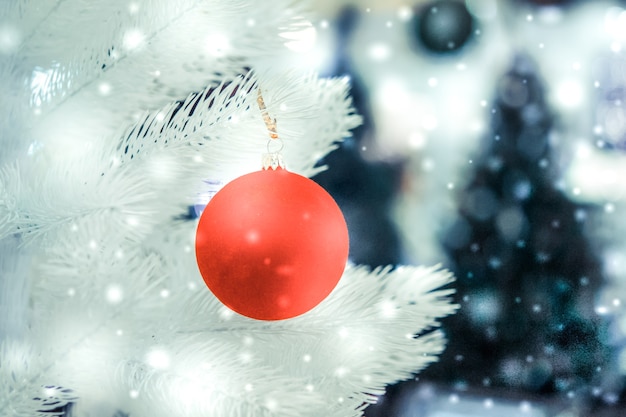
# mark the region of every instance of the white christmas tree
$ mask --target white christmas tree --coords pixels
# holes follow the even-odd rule
[[[238,176],[260,169],[260,157],[266,146],[267,130],[255,101],[261,88],[268,111],[277,121],[289,170],[309,177],[320,170],[315,163],[360,122],[351,106],[347,79],[325,79],[284,68],[285,38],[307,25],[307,13],[299,3],[288,0],[261,3],[250,0],[37,1],[23,0],[0,3],[0,362],[0,416],[68,415],[89,416],[357,416],[391,383],[408,378],[433,361],[445,345],[436,320],[454,310],[449,301],[451,274],[437,268],[406,267],[371,270],[349,264],[336,288],[318,307],[296,318],[269,322],[242,317],[223,306],[203,284],[193,252],[196,223],[183,216],[205,190],[206,181],[221,185]]]

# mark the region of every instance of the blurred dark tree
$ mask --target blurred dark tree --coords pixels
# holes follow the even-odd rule
[[[368,161],[363,158],[363,147],[367,139],[372,140],[375,134],[374,119],[370,106],[368,89],[352,63],[349,50],[350,41],[359,19],[359,10],[354,6],[346,6],[339,14],[336,22],[337,34],[335,58],[334,65],[325,76],[344,76],[350,79],[350,93],[356,110],[363,118],[363,123],[352,131],[352,137],[346,138],[335,150],[324,157],[319,164],[326,165],[328,169],[312,178],[329,192],[337,202],[345,216],[350,236],[350,260],[356,264],[374,267],[384,265],[396,265],[402,262],[402,249],[399,234],[390,216],[391,206],[399,188],[402,174],[401,163],[377,162]]]
[[[594,208],[574,203],[560,190],[558,166],[553,150],[555,141],[555,118],[545,101],[545,92],[533,61],[520,54],[496,85],[496,96],[491,112],[491,129],[467,176],[469,180],[458,196],[458,214],[442,237],[442,244],[449,256],[449,266],[456,276],[456,300],[461,306],[459,313],[443,321],[449,344],[440,361],[423,372],[421,377],[447,383],[457,387],[505,387],[531,393],[590,395],[608,360],[608,351],[603,343],[605,326],[594,310],[594,298],[602,283],[601,262],[592,249],[584,226]]]

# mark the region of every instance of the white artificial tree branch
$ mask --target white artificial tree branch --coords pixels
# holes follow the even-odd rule
[[[32,416],[74,403],[80,414],[112,415],[119,410],[136,415],[167,416],[358,416],[390,383],[409,378],[437,357],[445,343],[437,327],[437,318],[453,312],[448,291],[439,289],[452,281],[449,273],[435,268],[409,267],[373,270],[349,265],[336,289],[315,310],[286,321],[262,322],[239,316],[224,307],[203,284],[193,255],[195,222],[183,218],[187,208],[204,192],[204,180],[226,181],[261,167],[260,156],[265,150],[268,135],[255,99],[260,88],[270,115],[276,119],[288,169],[309,177],[324,168],[316,164],[360,123],[348,94],[349,85],[346,79],[327,79],[268,66],[268,58],[283,53],[281,33],[297,30],[305,14],[299,2],[280,0],[265,8],[253,1],[186,0],[179,2],[148,0],[143,2],[62,0],[39,7],[37,2],[23,0],[1,5],[4,16],[20,24],[24,32],[0,67],[0,84],[9,94],[0,106],[3,125],[0,140],[9,150],[0,156],[0,246],[8,261],[0,261],[1,308],[28,328],[22,332],[6,332],[0,343],[0,407],[18,416]]]

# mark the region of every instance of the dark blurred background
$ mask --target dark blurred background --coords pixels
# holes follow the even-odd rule
[[[396,416],[460,417],[465,416],[626,416],[626,317],[622,300],[626,294],[626,217],[622,216],[626,177],[626,2],[537,0],[339,1],[315,1],[320,18],[306,28],[292,46],[301,50],[299,64],[319,71],[322,75],[350,77],[355,105],[365,122],[332,153],[319,162],[329,168],[314,178],[334,196],[346,214],[351,240],[351,262],[373,266],[393,264],[441,264],[454,272],[458,313],[442,322],[449,344],[440,361],[410,380],[393,386],[366,414],[371,417]]]

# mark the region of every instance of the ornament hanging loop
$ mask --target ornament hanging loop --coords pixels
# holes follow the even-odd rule
[[[257,103],[266,126],[270,137],[270,139],[267,144],[267,153],[262,155],[262,165],[265,170],[270,169],[285,168],[285,166],[281,152],[284,146],[282,139],[278,137],[276,120],[271,118],[266,106],[262,95],[261,88],[258,89]],[[274,144],[280,145],[276,151],[271,149]]]
[[[279,153],[283,150],[284,146],[284,141],[280,138],[275,138],[277,139],[272,139],[268,140],[267,145],[267,152],[270,153]],[[278,146],[277,150],[276,146]],[[271,149],[274,148],[274,150]]]

